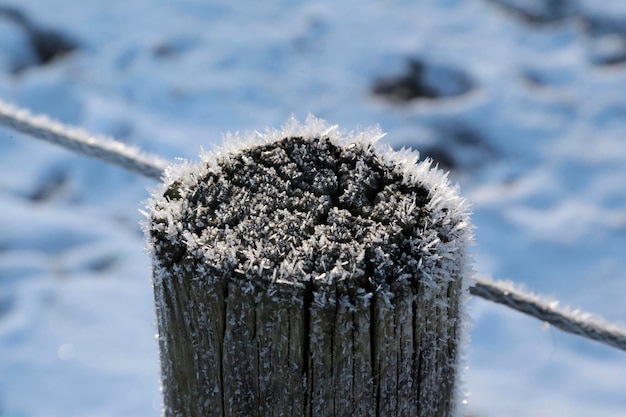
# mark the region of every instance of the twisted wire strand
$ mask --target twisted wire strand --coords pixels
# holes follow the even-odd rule
[[[45,141],[60,145],[75,152],[102,160],[149,178],[159,180],[167,164],[164,160],[159,157],[147,154],[135,148],[105,136],[95,136],[82,129],[64,125],[43,115],[33,115],[27,110],[18,108],[5,102],[0,101],[0,124],[6,127]]]
[[[45,116],[36,116],[25,110],[0,101],[0,124],[20,132],[64,147],[78,153],[96,158],[149,178],[160,180],[167,163],[164,159],[146,153],[104,136],[95,136],[82,129],[66,126]],[[626,331],[614,325],[590,318],[591,314],[559,308],[557,302],[546,302],[544,297],[516,289],[509,283],[501,281],[491,281],[476,279],[474,285],[469,288],[471,294],[505,306],[536,318],[564,331],[597,341],[621,350],[626,351]]]
[[[553,326],[563,331],[597,341],[621,350],[626,351],[626,331],[616,326],[591,317],[591,314],[576,310],[558,307],[558,301],[548,302],[542,296],[514,289],[511,283],[500,281],[489,281],[477,279],[474,286],[470,286],[470,293],[485,299],[505,306],[536,318]]]

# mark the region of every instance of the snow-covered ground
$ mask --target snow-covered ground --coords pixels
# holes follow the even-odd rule
[[[239,2],[188,0],[13,0],[0,3],[0,98],[168,157],[195,158],[201,148],[210,149],[226,132],[281,126],[291,114],[303,120],[309,112],[347,129],[378,124],[389,134],[384,140],[395,147],[411,146],[437,159],[461,185],[462,194],[474,203],[476,270],[483,275],[514,280],[573,306],[600,314],[611,321],[626,322],[626,86],[626,3],[612,0],[401,0],[290,2],[282,0]],[[151,181],[4,129],[0,133],[0,416],[159,416],[160,408],[157,353],[149,265],[138,221]],[[626,416],[626,354],[558,331],[520,314],[478,299],[470,302],[473,324],[465,374],[469,416],[590,416],[621,417]]]

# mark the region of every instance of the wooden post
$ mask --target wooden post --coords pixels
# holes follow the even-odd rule
[[[153,259],[154,283],[166,417],[371,416],[452,416],[458,403],[459,345],[469,260],[466,250],[472,234],[465,205],[443,175],[408,151],[394,152],[376,143],[381,132],[375,131],[345,138],[315,119],[303,126],[293,123],[282,131],[270,132],[255,143],[205,158],[204,163],[172,171],[152,201],[147,228]]]

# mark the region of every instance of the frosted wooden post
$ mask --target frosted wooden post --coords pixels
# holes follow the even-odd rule
[[[395,152],[375,142],[383,135],[377,129],[344,137],[318,120],[311,119],[303,126],[293,121],[280,131],[270,131],[220,154],[206,155],[202,163],[172,168],[151,203],[147,229],[153,260],[154,286],[160,346],[165,413],[166,417],[335,416],[391,416],[450,417],[458,404],[459,345],[469,259],[466,249],[472,237],[466,207],[443,175],[409,151]]]

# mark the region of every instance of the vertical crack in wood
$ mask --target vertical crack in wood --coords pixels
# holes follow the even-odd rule
[[[311,397],[310,388],[312,384],[312,378],[310,374],[311,340],[311,313],[310,311],[313,299],[313,287],[312,276],[309,280],[305,281],[305,289],[303,293],[303,323],[304,331],[302,355],[302,372],[306,389],[305,392],[306,397],[304,403],[305,406],[303,416],[312,417]]]
[[[220,343],[221,351],[219,355],[219,384],[221,393],[225,393],[224,378],[225,373],[224,370],[224,349],[226,334],[227,315],[226,313],[228,310],[228,285],[226,284],[222,286],[223,302],[223,306],[222,308],[224,313],[221,321],[221,325],[222,331]],[[226,412],[227,408],[226,406],[227,396],[223,394],[221,397],[221,401],[222,405],[221,413],[223,417],[226,417]]]

